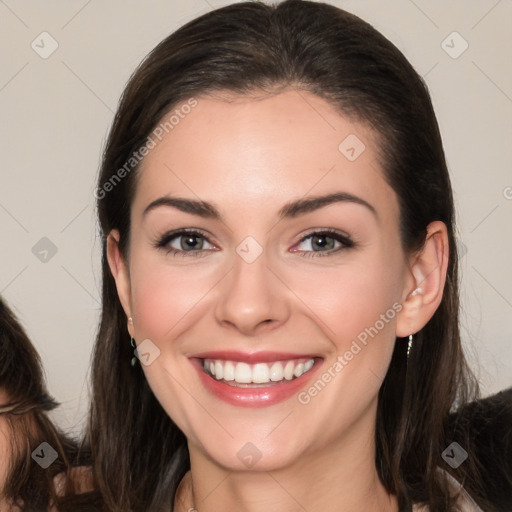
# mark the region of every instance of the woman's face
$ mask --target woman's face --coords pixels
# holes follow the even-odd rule
[[[314,95],[290,90],[264,99],[196,97],[197,105],[174,126],[144,159],[131,212],[129,278],[117,287],[127,315],[134,319],[128,326],[138,345],[143,369],[156,398],[188,438],[192,458],[202,458],[235,470],[254,466],[267,471],[329,452],[361,437],[371,438],[374,427],[377,395],[391,359],[401,303],[408,293],[409,275],[399,236],[399,211],[396,195],[384,179],[377,158],[375,137],[368,129],[339,115],[327,102]],[[306,201],[334,194],[340,199],[307,205]],[[170,203],[178,198],[188,201],[179,208]],[[175,233],[184,229],[196,232],[192,236]]]

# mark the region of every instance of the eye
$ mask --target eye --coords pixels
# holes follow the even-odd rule
[[[330,256],[343,250],[351,248],[355,246],[354,242],[348,236],[333,230],[324,230],[312,232],[301,239],[299,243],[300,244],[308,240],[308,245],[314,250],[298,251],[293,252],[302,252],[305,254],[300,254],[301,256],[308,257],[317,257]],[[336,242],[342,246],[335,247]],[[315,248],[321,249],[317,252]],[[330,251],[322,250],[326,249]]]
[[[198,231],[194,230],[180,230],[172,232],[166,234],[156,242],[155,247],[175,256],[192,257],[202,256],[202,251],[204,245],[203,240],[210,244],[205,235]]]
[[[168,233],[163,236],[154,244],[157,249],[163,250],[168,254],[173,254],[174,256],[193,257],[203,256],[205,252],[204,242],[213,246],[205,235],[199,231],[195,230],[190,230],[182,229]],[[355,244],[350,237],[336,231],[330,230],[313,231],[301,239],[299,245],[307,241],[309,246],[314,250],[294,250],[293,252],[303,253],[299,256],[308,257],[329,256],[339,252],[342,250],[352,248]]]

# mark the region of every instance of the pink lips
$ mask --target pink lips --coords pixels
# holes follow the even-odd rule
[[[230,351],[210,351],[193,355],[189,359],[195,368],[204,387],[214,396],[232,405],[246,407],[261,407],[273,405],[283,401],[295,395],[306,386],[321,365],[321,359],[314,355],[273,352],[257,352],[252,354]],[[268,362],[283,361],[303,358],[310,359],[315,358],[315,365],[307,372],[299,377],[289,381],[269,382],[268,386],[258,385],[258,387],[237,387],[215,379],[206,373],[203,369],[203,359],[214,359],[227,360],[255,364],[259,362]]]

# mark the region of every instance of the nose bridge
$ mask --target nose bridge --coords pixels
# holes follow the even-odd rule
[[[286,309],[284,296],[280,296],[279,283],[267,266],[269,262],[268,254],[262,245],[253,236],[246,236],[235,249],[232,269],[224,282],[216,309],[217,320],[221,323],[229,323],[248,334],[257,329],[259,325],[281,322],[284,318]]]

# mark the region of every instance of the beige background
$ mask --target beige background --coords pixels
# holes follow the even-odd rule
[[[0,290],[17,312],[42,357],[52,394],[63,404],[54,417],[63,427],[79,429],[87,407],[87,371],[99,314],[100,257],[93,194],[101,151],[123,86],[136,65],[162,39],[189,19],[230,2],[207,0],[167,0],[135,1],[64,0],[42,1],[0,0],[0,104],[1,120],[0,229],[2,244],[0,255]],[[341,1],[329,2],[363,17],[388,37],[402,50],[429,85],[440,124],[456,196],[460,241],[467,252],[461,257],[463,314],[462,329],[467,352],[487,394],[512,385],[512,109],[512,38],[511,34],[512,4],[510,0],[437,1],[415,0],[371,0]],[[55,248],[42,262],[42,237],[47,237]],[[48,32],[59,47],[45,59],[39,55],[51,49],[52,40],[41,32]]]

